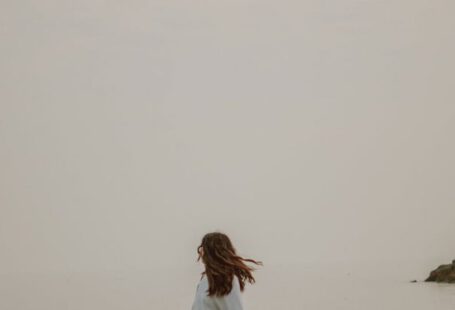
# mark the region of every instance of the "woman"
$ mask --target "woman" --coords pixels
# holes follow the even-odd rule
[[[195,299],[193,305],[192,310],[243,310],[243,305],[241,295],[245,287],[247,281],[252,285],[255,281],[252,273],[255,269],[245,264],[246,261],[258,265],[262,265],[262,262],[243,258],[237,255],[236,251],[227,235],[217,232],[209,233],[204,236],[200,245],[197,249],[198,255],[197,261],[201,260],[205,266],[205,270],[197,287]]]

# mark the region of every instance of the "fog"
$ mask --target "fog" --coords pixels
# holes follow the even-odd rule
[[[452,260],[455,254],[454,205],[455,151],[454,36],[453,1],[390,1],[368,0],[325,1],[95,1],[0,1],[0,6],[0,170],[0,274],[12,276],[25,273],[150,272],[167,270],[184,274],[192,294],[200,267],[196,262],[196,248],[204,233],[217,230],[229,234],[241,255],[264,261],[264,276],[268,266],[292,267],[301,264],[412,261],[419,262],[423,275],[434,265]]]

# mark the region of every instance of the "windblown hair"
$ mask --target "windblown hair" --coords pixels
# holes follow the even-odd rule
[[[251,284],[255,283],[255,279],[252,274],[255,268],[248,266],[245,262],[253,263],[257,265],[262,265],[262,262],[251,259],[243,258],[237,255],[232,243],[227,235],[219,232],[212,232],[204,236],[200,245],[197,249],[198,255],[198,262],[201,258],[205,266],[205,270],[201,275],[206,275],[209,283],[208,296],[222,296],[227,294],[231,291],[234,278],[236,275],[239,282],[241,291],[243,291],[247,281]]]

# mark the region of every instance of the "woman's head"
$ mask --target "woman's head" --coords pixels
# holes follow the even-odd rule
[[[204,273],[207,277],[209,284],[208,296],[214,295],[221,296],[229,293],[232,288],[232,283],[234,276],[238,277],[240,288],[243,292],[245,286],[245,282],[254,283],[255,281],[252,273],[255,269],[245,264],[246,261],[258,265],[262,265],[261,262],[250,259],[243,258],[237,255],[234,247],[228,236],[219,232],[212,232],[204,236],[201,243],[197,249],[198,255],[198,261],[202,259],[205,266],[205,271]]]

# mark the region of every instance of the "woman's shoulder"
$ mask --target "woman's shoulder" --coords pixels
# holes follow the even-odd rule
[[[238,276],[234,275],[232,279],[232,288],[230,293],[236,293],[241,291],[240,288],[240,280]],[[202,288],[207,289],[209,285],[207,276],[204,274],[203,274],[200,279],[198,285],[202,290]]]
[[[232,282],[232,287],[236,289],[236,290],[240,290],[240,282],[239,282],[240,280],[238,276],[234,275]]]

